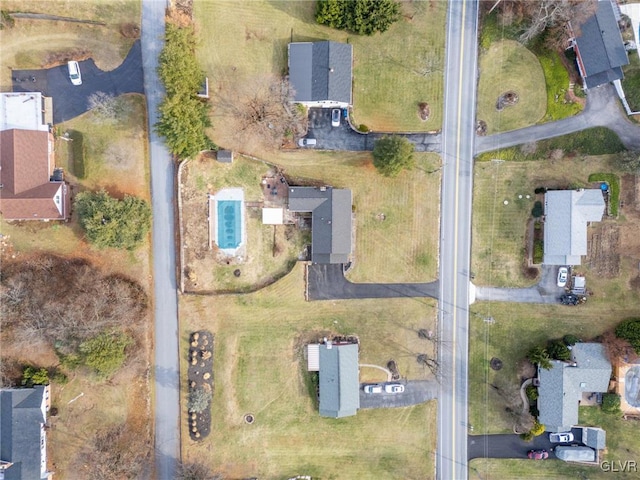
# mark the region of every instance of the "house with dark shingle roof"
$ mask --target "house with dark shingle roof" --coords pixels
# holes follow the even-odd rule
[[[547,191],[545,195],[544,212],[544,251],[543,264],[550,265],[581,265],[581,256],[587,255],[587,227],[590,222],[601,221],[605,208],[605,204],[602,192],[598,189]]]
[[[346,108],[352,104],[352,70],[353,52],[352,45],[328,41],[319,42],[302,42],[290,43],[288,47],[288,54],[289,81],[294,91],[294,102],[313,107],[337,107]]]
[[[561,432],[570,431],[578,422],[578,407],[584,393],[607,393],[612,370],[611,365],[605,355],[603,346],[598,343],[577,343],[571,348],[571,362],[552,360],[552,368],[548,370],[542,368],[538,369],[539,389],[538,405],[539,415],[538,420],[550,432]]]
[[[596,13],[580,26],[580,34],[573,39],[573,47],[576,54],[578,67],[585,89],[596,87],[623,78],[622,66],[630,64],[615,14],[611,0],[598,0]]]
[[[7,480],[23,480],[50,479],[53,474],[47,470],[46,441],[46,432],[45,428],[47,413],[49,405],[49,386],[35,386],[31,388],[0,389],[0,478]]]
[[[319,412],[321,416],[337,418],[355,415],[360,406],[359,385],[358,344],[344,344],[327,342],[319,346]]]
[[[293,213],[311,213],[312,221],[312,236],[311,257],[312,263],[325,264],[348,263],[352,248],[352,198],[350,190],[342,189],[335,189],[331,187],[289,187],[288,210]]]

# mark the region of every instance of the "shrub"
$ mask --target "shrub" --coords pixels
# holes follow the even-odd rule
[[[537,346],[533,348],[528,352],[527,357],[529,361],[533,364],[538,365],[539,367],[547,370],[551,368],[552,364],[551,365],[549,354],[545,348]]]
[[[569,334],[568,334],[563,337],[563,341],[565,345],[570,346],[572,346],[580,342],[579,338],[573,335]]]
[[[403,137],[395,136],[385,136],[376,141],[373,150],[373,163],[377,170],[384,175],[390,177],[395,177],[404,169],[411,170],[415,165],[415,159],[413,155],[414,150],[414,146],[410,141]]]
[[[631,318],[624,321],[616,327],[615,332],[616,336],[623,339],[627,340],[634,349],[637,354],[640,354],[640,318]]]
[[[399,5],[395,0],[318,0],[316,6],[316,19],[317,23],[339,29],[348,30],[358,34],[371,35],[377,32],[384,32],[401,17]]]
[[[528,432],[521,434],[520,437],[523,441],[528,442],[534,441],[533,440],[534,436],[531,431],[528,431]]]
[[[543,434],[545,430],[545,426],[536,420],[534,424],[534,426],[531,430],[531,434],[535,437],[535,436],[539,436]]]
[[[132,338],[123,333],[108,333],[104,332],[95,337],[84,342],[79,345],[79,354],[81,362],[92,370],[100,377],[107,377],[116,372],[122,365],[126,357],[125,349],[132,343]]]
[[[538,239],[534,241],[533,259],[533,263],[536,264],[541,264],[543,260],[544,254],[544,244],[543,240],[539,239]]]
[[[362,133],[367,133],[369,132],[369,128],[368,126],[364,124],[360,124],[358,127],[358,131]]]
[[[31,366],[25,366],[23,370],[21,385],[31,387],[34,385],[45,385],[49,384],[49,378],[47,369],[43,367],[38,369],[38,368]]]
[[[620,404],[621,404],[620,396],[616,394],[610,393],[604,393],[602,399],[602,403],[601,408],[603,412],[608,414],[617,415],[621,414]]]
[[[546,193],[547,190],[546,187],[537,187],[534,191],[535,194],[542,194]]]
[[[548,344],[547,350],[551,358],[564,361],[568,361],[571,357],[571,353],[563,341],[557,340],[553,340]]]
[[[538,201],[537,200],[534,204],[532,211],[532,216],[535,218],[543,217],[542,216],[544,213],[544,208],[542,202]]]
[[[189,394],[188,403],[187,407],[189,412],[202,413],[209,406],[212,395],[211,390],[206,390],[202,387],[199,387],[190,391]]]
[[[529,384],[526,388],[526,395],[528,399],[530,402],[534,402],[538,399],[539,395],[538,390],[535,386]]]
[[[619,209],[620,181],[617,175],[610,173],[596,173],[589,175],[588,182],[605,182],[608,184],[610,191],[609,204],[611,215],[617,218]]]

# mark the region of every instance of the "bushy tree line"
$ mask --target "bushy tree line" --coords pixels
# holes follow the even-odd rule
[[[84,230],[89,241],[100,248],[108,247],[133,249],[141,243],[147,234],[151,223],[151,209],[147,202],[139,198],[127,195],[121,200],[111,197],[104,190],[97,192],[85,191],[76,195],[75,204],[78,212],[80,224]]]
[[[205,129],[211,125],[209,117],[210,104],[196,95],[205,76],[198,63],[195,52],[196,46],[196,36],[192,26],[178,26],[167,22],[165,36],[165,45],[159,57],[158,73],[165,87],[166,95],[159,108],[160,117],[155,126],[158,133],[163,136],[170,151],[180,159],[191,157],[205,149],[212,148],[213,144],[206,134]]]
[[[640,354],[640,317],[635,318],[630,318],[624,321],[616,327],[615,332],[616,336],[629,342],[630,346],[635,350],[636,354]]]
[[[384,32],[400,18],[400,4],[393,0],[318,0],[316,10],[316,22],[338,29],[348,30],[361,35],[371,35],[377,32]]]
[[[404,169],[411,170],[415,165],[415,159],[413,155],[415,147],[410,141],[403,137],[395,136],[385,136],[376,141],[372,152],[373,158],[373,163],[377,170],[382,174],[389,177],[395,177]]]

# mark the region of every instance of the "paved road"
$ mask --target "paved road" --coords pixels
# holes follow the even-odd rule
[[[442,379],[439,392],[437,456],[436,460],[437,476],[440,480],[466,479],[468,475],[467,465],[468,349],[470,247],[471,243],[471,212],[475,123],[477,64],[477,40],[478,0],[463,1],[451,0],[448,6],[445,79],[445,112],[442,139],[443,177],[442,181],[441,210],[439,336],[441,340],[439,352]]]
[[[406,407],[420,404],[436,398],[438,387],[438,383],[434,380],[414,380],[408,381],[389,382],[392,383],[402,383],[405,387],[405,392],[397,394],[388,394],[384,393],[378,394],[366,394],[361,388],[360,393],[360,409]]]
[[[499,301],[505,302],[526,303],[557,304],[561,295],[565,293],[565,289],[557,286],[558,266],[542,266],[541,281],[532,287],[524,288],[476,287],[476,300]]]
[[[148,112],[151,167],[153,220],[153,254],[155,314],[155,426],[156,478],[160,480],[172,480],[175,476],[176,463],[180,458],[180,427],[178,325],[175,240],[174,225],[174,164],[162,141],[152,128],[157,120],[157,107],[165,93],[156,73],[158,56],[163,46],[165,1],[142,0],[142,55]]]
[[[352,299],[379,298],[405,298],[426,297],[437,298],[438,290],[438,282],[390,284],[382,283],[352,283],[345,278],[342,264],[321,265],[317,264],[310,264],[307,268],[307,296],[309,300]]]
[[[621,106],[613,85],[608,84],[588,90],[587,101],[584,111],[572,117],[549,123],[537,125],[484,137],[478,137],[476,144],[476,154],[494,150],[573,133],[596,126],[605,126],[616,132],[625,146],[630,149],[640,150],[640,125],[631,123]]]
[[[78,86],[71,85],[66,64],[48,69],[32,70],[12,70],[12,87],[14,92],[35,91],[40,92],[53,99],[53,123],[57,124],[74,118],[88,111],[88,97],[98,91],[105,92],[115,97],[127,93],[144,93],[141,42],[136,41],[121,65],[114,70],[107,72],[100,70],[91,59],[79,62],[83,83]]]
[[[372,132],[364,134],[353,129],[349,122],[342,117],[340,127],[331,127],[331,109],[311,108],[309,112],[309,127],[306,138],[315,138],[318,142],[315,148],[325,150],[356,151],[372,150],[376,140],[387,134]],[[393,133],[405,137],[414,143],[416,151],[423,152],[440,152],[441,135],[437,133],[433,134],[427,133]]]
[[[534,438],[533,442],[525,442],[518,435],[514,434],[478,435],[472,435],[468,437],[468,456],[469,460],[476,458],[520,458],[525,459],[529,451],[535,449],[546,449],[549,453],[549,459],[556,459],[552,449],[560,444],[550,444],[548,432],[542,435]],[[572,431],[574,435],[574,442],[571,444],[578,444],[582,445],[582,432],[581,428],[574,428]]]

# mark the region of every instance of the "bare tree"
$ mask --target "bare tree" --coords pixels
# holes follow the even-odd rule
[[[184,462],[179,464],[176,474],[176,480],[223,480],[222,476],[218,474],[213,474],[208,467],[201,463],[197,462]]]
[[[578,33],[580,25],[596,12],[597,5],[596,0],[519,0],[522,4],[522,11],[526,20],[530,21],[529,26],[520,37],[521,42],[528,43],[547,29],[551,48],[562,45],[566,48],[570,33],[566,24],[571,23],[574,33]]]

